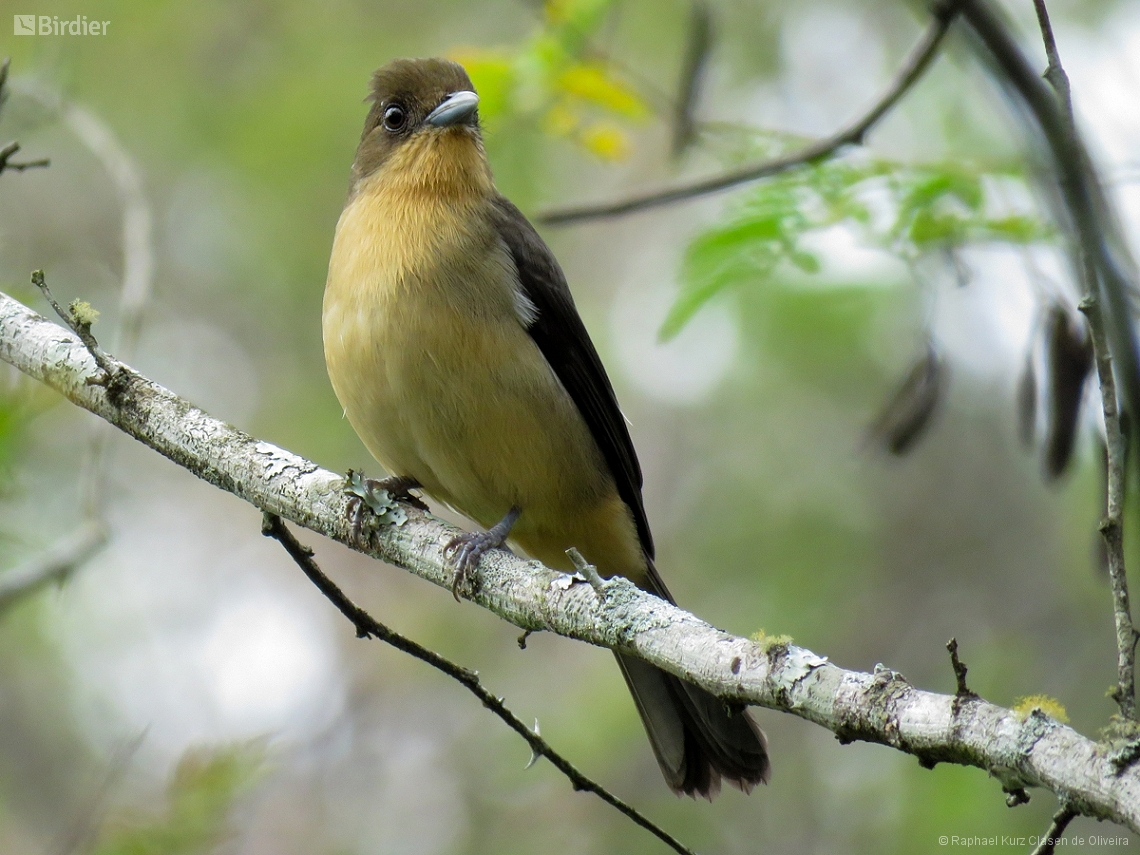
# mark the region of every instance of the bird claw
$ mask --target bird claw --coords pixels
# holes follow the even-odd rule
[[[450,558],[454,569],[452,585],[453,595],[458,602],[460,588],[472,579],[476,567],[482,555],[491,549],[503,546],[520,514],[519,508],[513,506],[501,521],[484,532],[465,532],[451,539],[444,547],[444,556]]]
[[[458,603],[459,599],[459,591],[473,579],[475,569],[483,554],[489,550],[501,546],[504,539],[486,531],[484,532],[468,532],[452,538],[444,547],[444,554],[451,559],[454,571],[452,583],[452,593]]]
[[[367,527],[368,540],[380,524],[402,525],[408,519],[406,514],[398,505],[399,501],[426,511],[428,507],[419,498],[411,495],[409,491],[420,486],[416,480],[408,476],[394,476],[379,480],[366,478],[359,472],[348,470],[345,489],[349,496],[346,506],[345,513],[350,525],[353,539],[359,542],[363,539]]]
[[[414,489],[420,489],[421,485],[418,481],[410,476],[390,476],[379,480],[363,479],[371,490],[385,490],[396,501],[408,504],[426,512],[430,510],[427,504],[421,499],[409,492]]]

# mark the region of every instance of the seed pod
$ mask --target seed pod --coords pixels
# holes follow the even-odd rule
[[[1026,450],[1032,449],[1035,436],[1037,412],[1037,382],[1034,359],[1032,339],[1026,357],[1024,366],[1017,385],[1016,400],[1018,420],[1018,436],[1022,447]]]
[[[910,450],[929,425],[942,398],[949,371],[932,344],[928,343],[926,353],[915,363],[902,383],[888,401],[868,432],[869,440],[884,447],[892,454],[902,456]]]
[[[1047,343],[1048,401],[1047,419],[1048,423],[1045,456],[1045,471],[1047,479],[1055,479],[1065,471],[1072,456],[1079,419],[1084,383],[1091,369],[1093,360],[1092,345],[1082,320],[1071,314],[1060,304],[1054,304],[1050,310],[1046,329]]]

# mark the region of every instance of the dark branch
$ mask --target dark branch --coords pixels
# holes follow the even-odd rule
[[[1044,74],[1045,79],[1051,84],[1061,100],[1062,106],[1071,122],[1073,115],[1070,83],[1061,63],[1045,0],[1034,0],[1035,9],[1041,31],[1047,58],[1047,68]]]
[[[554,225],[625,214],[720,191],[744,183],[775,175],[829,158],[848,145],[861,145],[870,129],[883,118],[921,77],[936,55],[954,17],[952,4],[938,4],[934,10],[934,20],[889,87],[871,108],[857,121],[828,138],[811,144],[793,153],[728,172],[724,174],[634,196],[615,202],[550,210],[539,214],[536,219],[543,224]]]
[[[978,698],[977,694],[969,689],[966,682],[967,671],[967,667],[960,659],[958,653],[958,643],[956,638],[952,638],[947,642],[946,647],[950,655],[952,667],[955,675],[956,683],[956,696],[959,698]]]
[[[672,153],[675,158],[680,156],[696,136],[695,112],[713,42],[712,14],[706,0],[693,0],[690,16],[689,31],[678,92],[679,97],[674,110]]]
[[[22,171],[31,168],[42,167],[46,167],[50,165],[50,160],[45,158],[34,161],[24,162],[13,162],[9,159],[20,149],[20,144],[15,141],[11,141],[0,149],[0,173],[6,170]]]
[[[9,160],[20,148],[20,144],[14,140],[0,148],[0,174],[6,170],[22,171],[31,168],[50,166],[50,161],[46,158],[34,161],[17,163]],[[5,57],[0,63],[0,107],[2,107],[7,98],[7,84],[10,68],[10,58]]]
[[[403,636],[377,621],[350,600],[332,580],[327,577],[313,559],[313,551],[296,540],[280,516],[264,511],[262,531],[265,535],[278,540],[304,573],[334,606],[353,624],[358,638],[376,638],[430,665],[458,682],[472,693],[491,711],[527,742],[535,757],[545,757],[568,778],[575,790],[593,793],[681,855],[696,855],[692,851],[635,809],[586,776],[557,752],[539,735],[537,726],[532,730],[509,710],[501,699],[486,690],[475,673],[454,663],[435,652]]]
[[[1065,805],[1054,815],[1050,827],[1037,847],[1032,851],[1031,855],[1053,855],[1056,845],[1070,823],[1077,814],[1071,807]]]

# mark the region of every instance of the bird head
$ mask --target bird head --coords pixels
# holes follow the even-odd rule
[[[432,183],[458,170],[485,166],[477,110],[479,99],[465,70],[454,61],[434,59],[398,59],[376,71],[372,79],[371,104],[353,166],[353,186],[374,175],[397,172],[405,180]]]

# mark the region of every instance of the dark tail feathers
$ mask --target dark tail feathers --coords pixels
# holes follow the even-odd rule
[[[655,755],[666,781],[674,792],[711,799],[719,792],[722,778],[747,793],[758,783],[767,783],[770,773],[766,737],[745,710],[730,714],[724,703],[710,693],[656,668],[637,658],[616,653],[618,662],[635,701]]]

